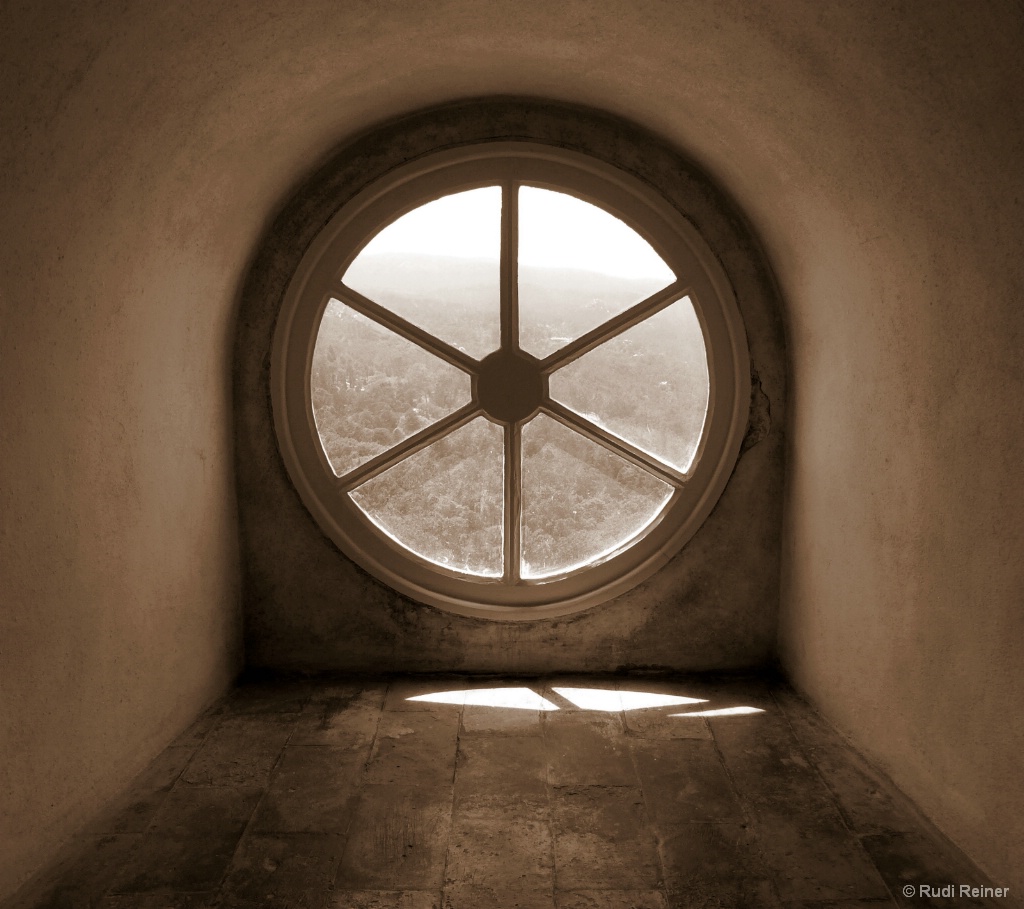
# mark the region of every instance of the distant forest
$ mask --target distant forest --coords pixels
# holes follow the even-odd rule
[[[311,381],[314,415],[325,453],[340,476],[470,401],[470,379],[465,373],[335,301],[325,311],[314,352]],[[666,461],[685,469],[699,440],[707,404],[707,368],[700,328],[688,302],[673,305],[552,375],[551,394],[571,408]],[[629,539],[657,513],[672,487],[547,417],[538,417],[524,428],[523,551],[526,575],[544,576],[587,561]],[[478,574],[500,574],[502,507],[501,432],[481,418],[360,487],[354,498],[390,534],[431,561]],[[359,260],[344,279],[352,288],[479,359],[499,346],[497,263],[435,258],[380,256]],[[642,282],[577,271],[530,268],[519,275],[522,347],[541,357],[661,288]]]

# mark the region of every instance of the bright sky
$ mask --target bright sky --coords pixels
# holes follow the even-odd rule
[[[520,264],[578,269],[631,278],[658,278],[668,283],[675,276],[645,240],[617,218],[600,209],[566,194],[530,187],[520,187],[519,252]],[[500,253],[501,187],[487,187],[446,196],[410,212],[379,233],[365,248],[366,254],[407,253],[498,260]]]

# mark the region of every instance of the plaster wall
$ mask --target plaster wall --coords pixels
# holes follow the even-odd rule
[[[812,172],[779,214],[801,227],[773,249],[773,261],[790,301],[791,400],[790,461],[780,639],[783,662],[792,679],[948,833],[994,877],[1019,895],[1024,887],[1024,723],[1020,718],[1024,695],[1024,487],[1018,477],[1024,434],[1022,362],[1024,269],[1019,249],[1024,230],[1024,83],[1019,64],[1024,18],[1013,5],[924,6],[905,29],[892,28],[835,55],[828,67],[836,85],[853,89],[833,94],[834,111],[818,142],[830,165]],[[794,132],[811,111],[800,102]]]
[[[230,425],[229,342],[237,266],[224,266],[245,256],[245,237],[210,232],[222,205],[215,177],[197,176],[196,139],[153,114],[150,76],[118,41],[116,21],[95,22],[41,7],[20,11],[5,3],[0,28],[0,397],[0,898],[26,878],[157,754],[203,707],[224,692],[240,667],[239,575]]]
[[[231,676],[237,664],[235,609],[238,588],[229,391],[239,294],[254,252],[284,204],[342,140],[395,115],[469,96],[521,95],[587,105],[630,119],[689,155],[746,212],[772,263],[786,304],[791,380],[780,651],[795,682],[996,879],[1020,889],[1023,809],[1021,755],[1021,484],[1021,264],[1021,11],[1014,1],[832,4],[738,0],[602,0],[394,3],[62,2],[2,6],[0,76],[0,418],[0,568],[3,584],[0,636],[0,895],[31,871]]]

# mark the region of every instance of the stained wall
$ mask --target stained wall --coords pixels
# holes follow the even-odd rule
[[[1024,34],[1020,7],[986,4],[961,8],[923,5],[906,27],[877,33],[871,47],[839,48],[828,66],[838,86],[828,130],[819,131],[821,150],[835,156],[827,171],[820,167],[785,201],[800,225],[799,242],[778,243],[773,257],[782,285],[791,289],[790,328],[793,397],[780,639],[784,666],[833,722],[888,771],[940,826],[993,875],[1019,895],[1024,887],[1024,721],[1024,607],[1024,487],[1016,477],[1024,440],[1022,360],[1024,268],[1019,249],[1024,223],[1024,82],[1018,62]]]
[[[229,367],[238,264],[246,255],[246,237],[214,226],[225,210],[224,183],[202,166],[214,156],[200,122],[173,112],[167,88],[147,65],[145,51],[126,36],[131,26],[112,14],[94,21],[84,8],[75,15],[64,4],[20,10],[6,3],[0,17],[0,441],[0,897],[7,894],[78,830],[208,704],[221,695],[241,668],[241,625]]]

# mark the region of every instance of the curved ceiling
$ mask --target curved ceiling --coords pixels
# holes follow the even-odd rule
[[[969,162],[1009,163],[1016,147],[998,147],[988,128],[1020,82],[1013,65],[1013,4],[918,3],[912,14],[880,1],[827,7],[813,0],[763,5],[746,2],[489,2],[297,4],[182,3],[156,10],[149,4],[43,4],[5,15],[19,35],[6,59],[4,111],[6,146],[19,145],[8,175],[20,196],[60,198],[64,205],[101,198],[109,212],[129,207],[154,240],[197,248],[237,277],[256,233],[296,183],[340,141],[385,118],[460,97],[519,94],[582,103],[636,120],[692,155],[736,197],[770,247],[784,282],[823,220],[863,241],[877,225],[862,208],[893,197],[902,210],[937,204],[927,191],[938,178],[956,184]]]

